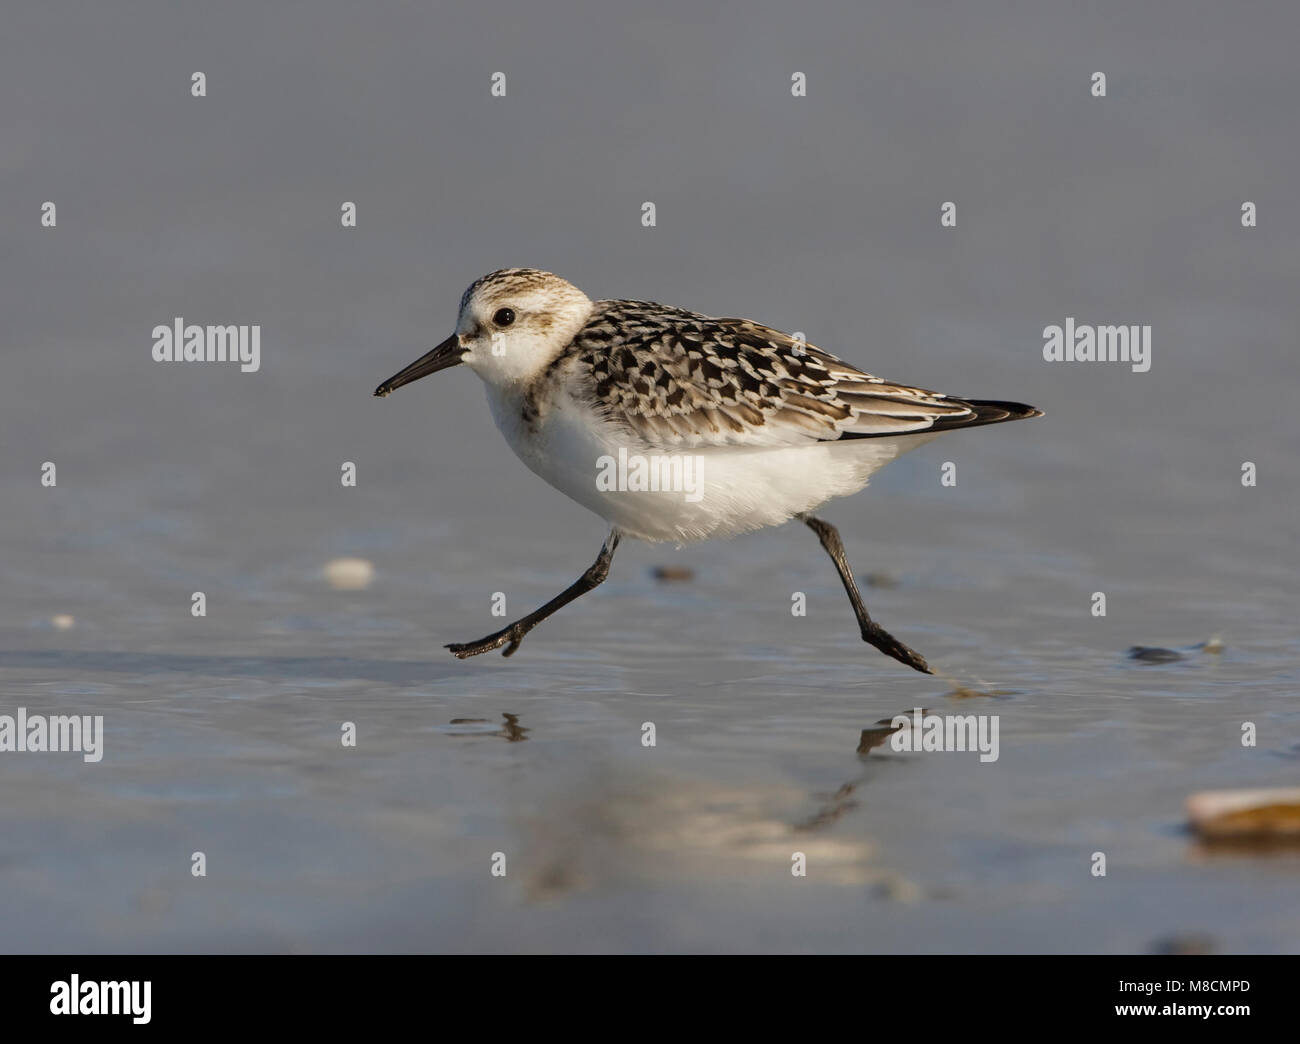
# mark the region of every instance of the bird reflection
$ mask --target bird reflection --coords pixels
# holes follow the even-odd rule
[[[507,712],[503,712],[502,716],[504,723],[500,729],[494,731],[480,730],[468,730],[458,731],[452,734],[464,736],[493,736],[505,738],[509,742],[521,742],[529,739],[525,734],[532,731],[528,728],[520,725],[518,715]],[[460,726],[486,724],[490,724],[489,719],[477,718],[454,718],[448,723],[452,726]]]

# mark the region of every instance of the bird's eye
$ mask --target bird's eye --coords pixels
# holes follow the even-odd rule
[[[514,310],[507,308],[501,308],[495,313],[493,318],[496,325],[502,327],[511,325],[515,320],[516,316]]]

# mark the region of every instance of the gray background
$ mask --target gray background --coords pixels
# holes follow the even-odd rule
[[[108,753],[98,766],[72,755],[0,754],[0,947],[9,950],[1147,950],[1192,931],[1222,951],[1296,949],[1295,855],[1205,851],[1181,832],[1183,797],[1200,788],[1296,780],[1297,295],[1297,10],[1293,4],[515,4],[42,4],[9,9],[0,39],[0,275],[4,312],[0,398],[0,712],[104,713]],[[863,495],[828,506],[858,571],[888,570],[900,585],[866,592],[884,624],[948,671],[1002,697],[961,700],[860,644],[831,567],[800,526],[685,550],[628,546],[607,586],[543,626],[513,659],[451,660],[440,644],[486,634],[495,590],[518,616],[565,586],[595,556],[604,525],[524,470],[495,431],[473,374],[452,371],[378,402],[370,390],[452,330],[459,293],[479,273],[512,264],[551,268],[597,297],[638,296],[789,329],[873,372],[956,395],[1019,399],[1047,410],[1043,420],[951,435],[889,467]],[[913,706],[1001,715],[1002,759],[991,766],[964,755],[856,755],[859,729]],[[262,325],[263,370],[150,361],[151,327],[174,319]],[[1065,321],[1152,324],[1154,368],[1043,362],[1041,328]],[[1154,668],[1125,661],[1131,643],[1189,645],[1217,632],[1227,652]],[[319,569],[344,553],[372,559],[377,580],[365,593],[331,592]],[[691,565],[694,583],[655,585],[656,564]],[[502,713],[517,714],[526,743],[497,734]],[[338,749],[342,720],[358,722],[360,748]],[[809,878],[790,878],[789,851],[809,853]],[[1260,747],[1241,749],[1241,721],[1258,723]],[[1259,228],[1240,227],[1242,200],[1259,204]],[[342,201],[358,203],[359,228],[339,227]],[[505,880],[487,874],[492,851],[510,856]],[[343,460],[358,463],[358,488],[339,487]],[[1258,463],[1259,487],[1241,488],[1241,461]],[[1109,97],[1089,96],[1092,71],[1108,73]],[[39,226],[42,201],[58,203],[58,228]],[[943,201],[957,202],[958,228],[939,227]],[[194,850],[208,853],[209,877],[189,876]],[[942,461],[957,462],[958,487],[939,486]],[[807,619],[788,612],[794,590],[809,594]],[[1108,877],[1089,876],[1093,851],[1108,853]],[[192,71],[208,74],[208,97],[190,97]],[[38,484],[45,460],[58,463],[58,488]],[[659,746],[639,746],[643,721],[658,724]],[[189,615],[194,590],[207,592],[208,618]],[[790,97],[792,72],[808,74],[808,97]],[[1096,590],[1110,598],[1106,619],[1088,613]],[[644,200],[657,203],[658,227],[640,226]],[[508,74],[507,98],[488,94],[496,70]]]

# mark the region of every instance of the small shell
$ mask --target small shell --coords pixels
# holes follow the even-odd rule
[[[1191,826],[1203,837],[1214,839],[1235,838],[1300,838],[1300,787],[1249,789],[1199,792],[1188,797],[1186,805]]]

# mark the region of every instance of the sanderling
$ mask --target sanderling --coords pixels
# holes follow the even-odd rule
[[[483,379],[494,420],[521,461],[548,483],[610,522],[611,530],[596,560],[575,583],[539,609],[480,641],[446,646],[461,659],[502,647],[509,657],[536,624],[604,581],[621,537],[683,543],[801,520],[818,535],[850,598],[864,642],[920,672],[933,673],[923,658],[872,621],[863,603],[836,528],[811,514],[822,503],[863,489],[872,473],[900,454],[952,429],[1040,416],[1040,410],[1015,402],[960,399],[882,380],[798,339],[746,319],[711,317],[643,300],[591,300],[572,284],[548,272],[519,268],[494,271],[471,284],[461,299],[456,333],[375,389],[381,397],[421,377],[463,362]],[[600,481],[613,461],[656,459],[670,455],[692,457],[697,487],[682,489]]]

